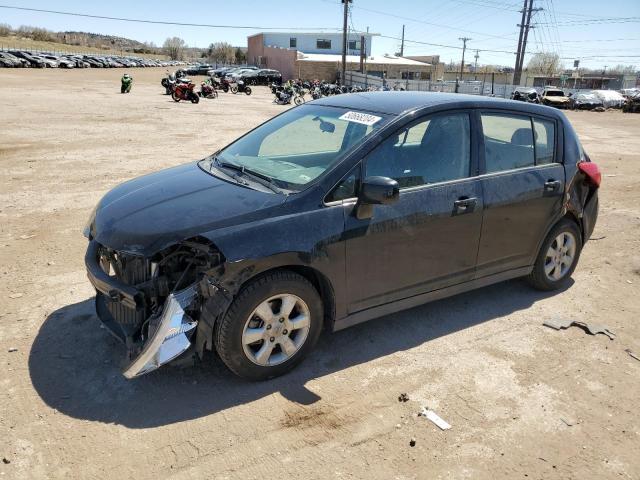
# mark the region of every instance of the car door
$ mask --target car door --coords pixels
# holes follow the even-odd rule
[[[472,279],[475,267],[482,220],[482,196],[477,173],[472,117],[468,111],[455,111],[420,118],[390,136],[369,153],[362,163],[363,176],[384,176],[397,180],[401,188],[398,202],[388,206],[374,205],[371,218],[361,220],[354,215],[355,201],[345,203],[345,235],[348,314]]]
[[[496,111],[484,111],[480,113],[482,130],[481,165],[481,180],[484,197],[483,223],[478,258],[477,277],[529,266],[533,264],[541,241],[549,228],[558,218],[561,212],[565,181],[565,174],[560,155],[561,149],[559,143],[561,135],[558,131],[559,126],[555,119]]]

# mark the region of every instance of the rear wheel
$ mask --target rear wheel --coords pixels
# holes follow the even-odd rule
[[[238,93],[238,89],[237,86],[233,86],[229,89],[232,91],[230,92],[234,94]]]
[[[300,96],[296,96],[295,95],[294,100],[295,105],[300,105],[304,103],[304,99]]]
[[[560,289],[566,287],[572,274],[576,267],[582,248],[582,235],[575,222],[564,218],[550,231],[542,245],[533,269],[528,278],[531,285],[537,289],[547,291]]]
[[[250,87],[245,87],[245,89],[244,93],[249,96],[250,94],[251,96],[252,91]]]
[[[282,375],[297,365],[312,350],[321,332],[323,315],[323,307],[319,294],[311,283],[303,277],[290,271],[277,271],[257,278],[243,288],[230,307],[226,315],[216,326],[215,339],[216,350],[223,361],[233,372],[242,377],[253,380],[262,380]]]
[[[192,92],[190,96],[190,101],[194,104],[200,103],[199,102],[200,98],[199,97],[196,93]]]
[[[176,102],[180,102],[180,98],[176,92],[174,92],[176,91],[172,92],[172,99]]]

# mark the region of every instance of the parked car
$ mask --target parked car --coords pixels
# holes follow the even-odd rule
[[[569,97],[567,97],[561,89],[553,87],[545,87],[545,88],[541,96],[541,103],[545,105],[552,106],[558,108],[565,108],[569,106]]]
[[[625,104],[626,101],[624,96],[618,92],[613,90],[593,90],[592,93],[594,94],[602,101],[605,108],[622,108]]]
[[[260,70],[253,70],[244,72],[241,77],[244,81],[250,85],[270,85],[271,83],[282,84],[282,76],[280,72],[276,70],[262,69]]]
[[[569,102],[570,108],[574,109],[583,110],[592,110],[596,108],[602,108],[603,104],[602,100],[598,98],[598,96],[591,92],[579,92],[574,94],[569,97]]]
[[[185,69],[188,75],[207,75],[209,70],[213,68],[211,65],[207,64],[197,64],[199,65],[194,65],[189,67]]]
[[[128,346],[132,360],[123,373],[128,379],[153,371],[189,349],[199,355],[213,349],[233,372],[248,379],[266,379],[285,373],[309,354],[323,329],[337,330],[420,304],[517,277],[525,277],[539,290],[557,290],[569,286],[584,244],[590,237],[597,219],[600,172],[585,153],[571,124],[560,111],[534,104],[474,96],[417,92],[377,92],[327,97],[285,111],[205,159],[164,170],[122,184],[105,195],[94,210],[84,231],[90,242],[85,259],[89,279],[97,291],[96,306],[101,322]]]
[[[48,65],[43,60],[34,55],[32,55],[26,52],[20,51],[11,51],[10,53],[29,62],[30,67],[39,68],[44,68]]]
[[[530,88],[518,87],[513,91],[511,95],[511,99],[519,101],[534,103],[540,103],[540,96],[536,89],[532,87]]]
[[[8,66],[13,67],[30,67],[30,62],[24,58],[20,58],[8,52],[0,52],[0,59],[3,59]]]

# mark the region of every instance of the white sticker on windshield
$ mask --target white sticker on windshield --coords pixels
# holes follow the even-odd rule
[[[349,111],[341,116],[339,119],[348,121],[362,124],[370,126],[378,122],[382,118],[374,115],[364,113]]]

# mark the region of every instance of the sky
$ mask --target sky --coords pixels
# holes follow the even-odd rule
[[[38,26],[57,31],[72,30],[122,36],[141,41],[152,41],[160,46],[168,36],[180,36],[191,46],[204,47],[215,41],[226,41],[236,46],[246,46],[246,37],[267,27],[285,31],[295,28],[340,30],[342,26],[342,5],[340,0],[294,0],[226,2],[211,2],[200,0],[182,0],[175,2],[156,0],[111,0],[107,2],[88,2],[80,0],[0,0],[0,5],[23,7],[107,16],[173,22],[257,27],[249,29],[162,25],[77,17],[47,13],[0,8],[0,23],[7,23],[14,27],[25,25]],[[368,30],[383,35],[372,40],[373,54],[396,53],[399,49],[399,37],[405,24],[405,55],[440,55],[443,62],[460,62],[462,37],[468,37],[465,63],[474,62],[477,49],[478,65],[491,64],[514,66],[522,0],[352,0],[349,28],[361,31]],[[558,53],[566,67],[573,66],[573,59],[580,59],[580,67],[602,68],[620,64],[640,66],[640,0],[613,0],[608,2],[589,0],[534,0],[534,7],[543,9],[533,14],[532,23],[537,26],[530,31],[525,62],[537,51],[549,51]]]

